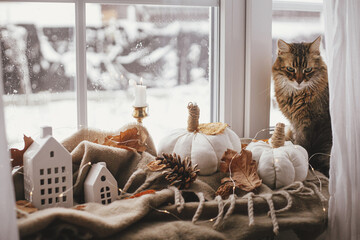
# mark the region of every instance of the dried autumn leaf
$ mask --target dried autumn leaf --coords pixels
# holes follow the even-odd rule
[[[259,140],[253,139],[252,142],[256,142],[261,141],[268,143],[269,143],[269,139],[261,139]]]
[[[12,167],[19,166],[23,166],[23,156],[25,152],[31,145],[34,141],[31,137],[27,137],[25,134],[23,138],[24,140],[24,148],[21,150],[14,148],[12,148],[10,149],[11,159],[13,159],[11,165],[12,163]]]
[[[86,205],[76,205],[78,206],[74,206],[73,209],[77,210],[84,211],[86,207]]]
[[[125,130],[127,131],[122,132],[121,131],[119,135],[109,136],[105,137],[104,142],[101,144],[104,145],[109,146],[126,149],[127,150],[142,152],[146,150],[145,141],[146,143],[147,135],[145,134],[141,134],[136,127],[133,128]],[[96,143],[98,143],[98,140],[96,140]]]
[[[126,198],[124,199],[128,199],[131,198],[129,199],[140,197],[144,195],[150,194],[154,194],[156,191],[157,190],[148,189],[150,190],[146,190],[141,192],[129,197],[130,198]]]
[[[223,184],[220,186],[219,187],[216,192],[216,195],[220,195],[223,199],[227,199],[230,195],[231,192],[232,194],[233,189],[233,185],[231,184]]]
[[[241,149],[245,149],[248,145],[249,144],[245,144],[241,143]]]
[[[222,179],[223,186],[222,184],[218,189],[219,195],[223,196],[222,194],[230,194],[230,192],[224,193],[224,191],[232,191],[234,186],[244,191],[249,192],[253,190],[261,185],[262,181],[257,173],[257,165],[256,161],[252,160],[252,152],[243,149],[239,155],[235,150],[228,149],[222,157],[220,165],[220,171],[225,172],[231,171],[232,181],[230,178],[226,178]]]
[[[167,167],[166,166],[164,163],[163,165],[161,160],[155,160],[151,161],[151,162],[147,164],[148,169],[152,171],[158,171],[163,169]]]
[[[198,126],[198,131],[204,134],[209,135],[217,135],[223,133],[228,126],[227,124],[219,122],[215,122],[217,123],[203,123]]]
[[[30,214],[39,210],[33,206],[30,201],[24,200],[18,200],[20,201],[16,201],[16,208],[20,210],[21,210],[20,214],[18,211],[17,218],[20,218],[25,216],[25,215],[21,213],[22,212],[24,212]]]

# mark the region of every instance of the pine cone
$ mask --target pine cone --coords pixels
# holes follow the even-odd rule
[[[169,181],[171,186],[175,186],[179,189],[186,189],[190,187],[191,183],[195,181],[197,177],[198,172],[197,165],[192,168],[191,160],[187,157],[183,160],[181,160],[181,157],[175,154],[166,154],[164,152],[162,157],[158,157],[147,165],[150,170],[155,171],[164,170],[163,173],[165,175],[165,179]]]

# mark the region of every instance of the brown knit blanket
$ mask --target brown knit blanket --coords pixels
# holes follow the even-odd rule
[[[183,192],[168,186],[161,173],[148,171],[145,165],[154,159],[156,151],[150,135],[147,141],[147,151],[141,154],[127,150],[100,145],[92,142],[110,134],[92,130],[81,130],[62,143],[72,153],[74,176],[74,201],[82,207],[67,208],[51,208],[28,214],[18,220],[19,231],[22,239],[152,239],[258,239],[280,233],[286,230],[293,230],[300,239],[313,239],[323,232],[327,225],[328,183],[327,179],[319,173],[310,173],[305,182],[297,182],[287,187],[274,191],[263,185],[254,192],[241,196],[231,195],[227,201],[215,196],[215,191],[220,184],[220,179],[225,176],[220,172],[210,176],[200,177],[193,183],[190,189]],[[83,182],[92,164],[97,162],[106,162],[108,168],[118,181],[118,186],[124,193],[120,195],[118,200],[108,205],[104,205],[93,203],[83,203]],[[23,189],[22,176],[19,172],[13,175],[17,199],[23,199]],[[136,198],[127,198],[134,194],[149,189],[156,189],[155,193],[149,194]],[[149,135],[144,127],[137,125],[125,126],[122,130],[135,126]]]

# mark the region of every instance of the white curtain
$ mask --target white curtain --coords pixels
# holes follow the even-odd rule
[[[330,97],[330,112],[332,120],[333,144],[330,169],[330,187],[328,239],[360,239],[360,0],[324,0],[325,21],[326,25],[325,38],[329,79]]]
[[[2,98],[3,94],[3,86],[2,75],[1,68],[2,70],[1,59],[2,61],[1,52],[1,45],[0,47],[0,239],[14,240],[18,239],[18,232],[16,219],[15,204],[15,198],[13,184],[11,176],[10,156],[7,147],[6,134],[5,130],[4,115],[4,111]]]

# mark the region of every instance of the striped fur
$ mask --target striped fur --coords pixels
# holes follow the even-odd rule
[[[272,75],[274,82],[276,99],[280,109],[285,116],[290,121],[292,130],[286,135],[296,144],[303,146],[308,152],[310,157],[316,153],[323,153],[315,155],[311,158],[310,163],[313,167],[328,176],[329,166],[329,156],[324,154],[330,154],[332,143],[332,139],[331,124],[329,110],[329,94],[327,72],[327,67],[320,56],[319,47],[321,38],[317,38],[313,43],[293,43],[289,44],[281,40],[278,41],[278,56],[272,68]]]

